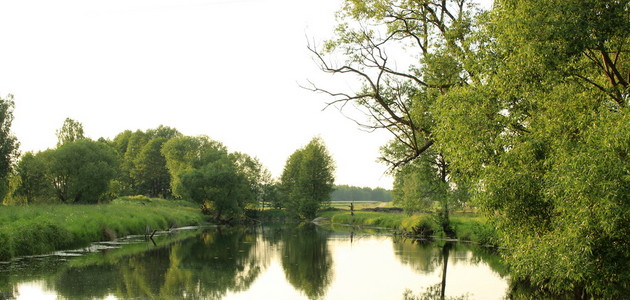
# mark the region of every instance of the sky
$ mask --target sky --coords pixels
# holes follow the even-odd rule
[[[387,132],[365,132],[334,108],[323,110],[330,97],[300,88],[310,81],[329,89],[358,90],[358,85],[341,77],[334,77],[319,70],[307,48],[309,42],[319,44],[334,36],[335,12],[340,8],[341,0],[13,0],[2,0],[0,4],[0,97],[14,94],[15,108],[12,130],[20,142],[22,152],[55,148],[57,140],[55,133],[67,117],[82,122],[87,137],[95,139],[102,137],[111,139],[124,130],[145,130],[162,125],[174,127],[187,136],[206,135],[225,144],[229,150],[243,152],[257,158],[278,178],[288,156],[317,135],[324,140],[336,164],[336,184],[391,188],[393,179],[385,173],[387,166],[377,162],[379,148],[392,138]]]

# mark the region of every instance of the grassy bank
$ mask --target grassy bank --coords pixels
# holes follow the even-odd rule
[[[111,240],[119,236],[144,233],[148,225],[153,229],[164,230],[173,226],[194,225],[203,223],[203,217],[196,206],[187,202],[131,197],[118,199],[109,204],[97,205],[50,205],[19,207],[0,206],[0,260],[6,260],[18,256],[48,253],[56,250],[80,247],[95,241]]]
[[[332,224],[342,224],[381,227],[389,228],[404,233],[421,236],[443,238],[445,235],[441,228],[431,215],[426,214],[408,215],[400,213],[376,212],[364,211],[355,211],[355,215],[352,217],[348,211],[324,211],[319,214],[320,217],[329,218]],[[451,224],[458,240],[469,241],[485,245],[496,246],[498,241],[495,230],[483,218],[474,216],[451,216]]]

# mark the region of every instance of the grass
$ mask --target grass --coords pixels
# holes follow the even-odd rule
[[[165,230],[172,226],[195,225],[203,223],[203,217],[197,208],[192,204],[182,201],[174,201],[141,197],[130,197],[113,200],[111,204],[91,205],[57,205],[25,206],[0,206],[0,260],[7,260],[13,257],[49,253],[56,250],[80,247],[96,241],[110,240],[120,236],[144,233],[148,225],[151,229]]]
[[[320,217],[329,218],[332,224],[341,224],[356,225],[388,228],[405,233],[425,237],[444,237],[446,236],[432,215],[426,214],[420,214],[408,215],[401,213],[382,212],[356,211],[354,216],[350,215],[349,211],[324,211],[319,214]],[[450,220],[456,236],[459,240],[475,242],[483,245],[496,246],[498,242],[497,236],[493,227],[487,223],[485,219],[477,216],[463,215],[465,216],[451,216]]]

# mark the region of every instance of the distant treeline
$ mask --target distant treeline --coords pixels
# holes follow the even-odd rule
[[[379,187],[374,189],[367,187],[360,187],[344,185],[337,185],[331,196],[331,201],[375,201],[388,202],[392,201],[391,191]]]

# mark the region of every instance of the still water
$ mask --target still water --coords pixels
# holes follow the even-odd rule
[[[130,237],[113,242],[95,244],[85,249],[55,253],[51,255],[25,258],[0,263],[0,299],[340,299],[403,299],[404,293],[421,299],[440,299],[444,289],[446,299],[504,299],[508,288],[507,273],[495,254],[486,249],[463,243],[439,242],[425,243],[393,236],[386,233],[358,231],[349,227],[327,228],[307,224],[303,225],[263,226],[244,228],[215,227],[162,234],[147,242],[142,236]]]

